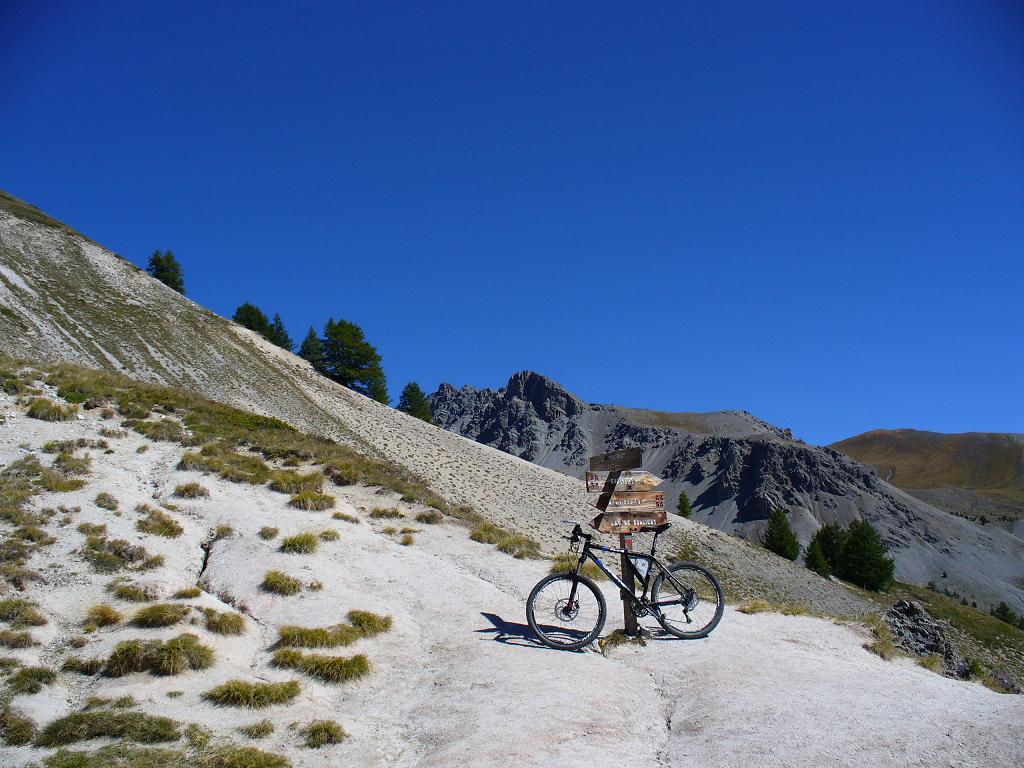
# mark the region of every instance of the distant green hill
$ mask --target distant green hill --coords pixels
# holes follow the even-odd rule
[[[876,467],[881,477],[927,501],[960,514],[970,513],[1018,517],[1024,517],[1024,436],[1000,433],[974,433],[948,434],[907,429],[875,430],[835,443],[831,447],[861,462]]]

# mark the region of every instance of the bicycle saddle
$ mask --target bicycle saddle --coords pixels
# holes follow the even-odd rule
[[[667,522],[662,524],[653,526],[645,526],[639,529],[639,533],[640,532],[662,533],[670,528],[672,524]]]

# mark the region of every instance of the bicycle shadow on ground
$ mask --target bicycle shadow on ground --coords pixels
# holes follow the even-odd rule
[[[522,623],[510,622],[493,613],[481,612],[482,616],[490,622],[491,626],[486,628],[475,630],[475,633],[485,635],[494,635],[490,638],[485,638],[508,645],[525,648],[558,652],[562,652],[544,645],[538,641],[529,625]]]

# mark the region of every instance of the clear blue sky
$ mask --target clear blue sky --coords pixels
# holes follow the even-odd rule
[[[452,3],[124,3],[0,2],[0,187],[28,200],[141,265],[155,248],[172,248],[185,266],[188,296],[226,316],[246,299],[281,315],[295,338],[332,315],[359,322],[382,353],[393,397],[410,378],[431,392],[441,381],[500,387],[513,371],[530,368],[554,377],[587,400],[670,410],[747,409],[816,443],[836,440],[870,428],[907,426],[942,431],[1024,431],[1024,5],[1015,2],[783,3]]]

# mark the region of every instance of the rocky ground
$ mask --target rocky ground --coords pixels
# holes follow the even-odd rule
[[[167,639],[187,630],[216,651],[211,668],[163,677],[143,672],[117,677],[62,672],[39,692],[9,697],[16,709],[41,725],[84,706],[89,697],[133,697],[136,710],[201,725],[212,732],[211,744],[252,743],[303,766],[348,764],[404,766],[481,765],[574,766],[626,761],[655,765],[1013,765],[1024,759],[1024,699],[940,676],[907,660],[888,662],[865,650],[866,630],[821,619],[728,611],[718,629],[706,641],[680,641],[655,635],[645,644],[568,654],[537,646],[524,624],[525,597],[550,564],[543,560],[517,560],[469,538],[467,525],[453,517],[429,526],[413,519],[428,508],[403,502],[394,494],[363,486],[329,487],[337,506],[319,513],[287,507],[287,496],[269,489],[175,468],[184,449],[127,432],[123,437],[104,437],[100,430],[117,426],[90,410],[81,419],[54,424],[30,418],[7,396],[1,406],[0,465],[33,453],[49,464],[43,445],[54,440],[105,440],[108,446],[76,450],[92,457],[84,488],[35,496],[30,508],[58,510],[45,527],[54,543],[40,546],[28,564],[43,576],[20,592],[4,586],[4,597],[27,598],[37,604],[47,623],[30,629],[36,645],[4,651],[22,664],[59,669],[68,657],[102,658],[125,639]],[[348,683],[326,683],[270,663],[281,625],[327,626],[340,622],[354,608],[391,616],[391,630],[326,653],[367,655],[371,674]],[[95,603],[106,602],[128,617],[144,605],[113,597],[107,587],[120,574],[155,600],[189,606],[188,618],[169,628],[145,629],[124,622],[86,632],[86,610]],[[83,558],[83,522],[163,556],[164,564],[150,571],[100,575]],[[302,693],[291,703],[258,710],[215,706],[202,698],[211,687],[234,677],[252,681],[299,680]],[[343,743],[316,749],[303,746],[302,727],[322,717],[336,720],[350,734]],[[139,503],[163,509],[183,530],[172,538],[138,531]],[[304,531],[339,533],[310,555],[279,552],[282,537]],[[244,615],[244,631],[223,636],[206,629],[202,608]],[[269,569],[281,569],[304,585],[293,597],[270,594],[259,586]],[[0,763],[18,767],[44,758],[53,750],[7,746],[0,748]],[[266,718],[276,725],[272,735],[251,743],[235,729]],[[174,488],[195,481],[210,491],[206,498],[177,499]],[[200,581],[205,589],[196,597],[173,601],[171,594]],[[402,519],[372,519],[369,512],[376,508],[398,508]],[[118,500],[117,512],[96,505],[100,491]],[[615,593],[606,589],[612,617],[607,630],[616,627]],[[416,528],[405,547],[396,528]],[[258,536],[265,525],[280,529],[272,539]],[[108,742],[101,739],[73,746],[90,750]],[[333,518],[335,512],[351,515],[358,523]]]

